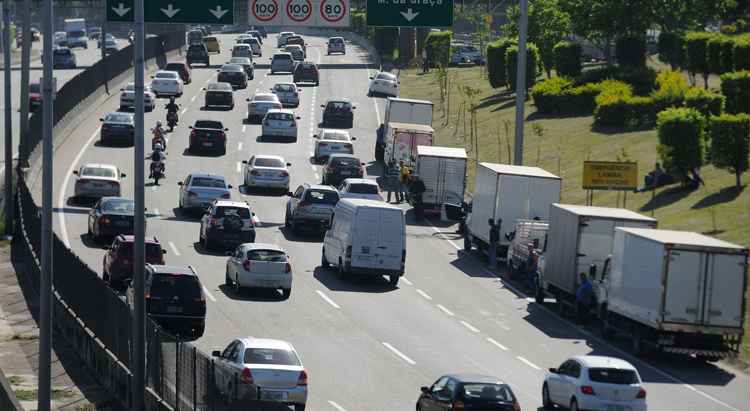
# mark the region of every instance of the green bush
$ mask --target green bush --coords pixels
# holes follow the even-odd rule
[[[708,64],[710,72],[716,74],[722,74],[725,72],[732,71],[731,54],[729,57],[730,66],[726,67],[726,56],[723,55],[726,51],[726,44],[733,45],[733,40],[723,35],[716,35],[709,40],[707,46],[707,52]],[[732,49],[732,47],[729,47],[730,54]]]
[[[656,119],[657,107],[653,99],[649,97],[629,96],[630,97],[610,98],[597,105],[594,116],[596,124],[601,126],[638,128],[643,127],[652,127],[655,123]]]
[[[678,71],[663,71],[658,74],[656,81],[657,88],[651,95],[659,109],[662,110],[671,107],[678,107],[683,105],[685,94],[688,91],[689,87],[682,73]]]
[[[615,77],[615,79],[622,81],[632,86],[634,95],[647,96],[655,89],[656,83],[657,73],[654,69],[644,66],[642,67],[627,67],[622,69]]]
[[[728,72],[734,71],[734,48],[736,40],[735,38],[729,38],[728,36],[727,41],[722,42],[722,48],[720,54],[722,74]]]
[[[527,43],[526,85],[527,90],[535,84],[538,73],[539,53],[538,48],[532,43]],[[511,45],[506,51],[506,69],[509,89],[515,90],[516,82],[518,45]]]
[[[492,88],[499,88],[507,85],[506,52],[511,45],[515,44],[515,40],[508,38],[502,38],[492,43],[488,44],[486,51],[487,59],[486,63],[489,81]]]
[[[584,70],[575,80],[576,85],[580,85],[592,83],[599,83],[608,79],[619,79],[621,69],[616,66],[605,66],[588,70]]]
[[[750,113],[750,71],[737,71],[739,72],[726,73],[721,76],[721,92],[726,98],[726,111],[733,114],[740,113]]]
[[[581,74],[582,68],[581,58],[582,54],[582,47],[577,43],[569,41],[561,41],[555,45],[553,50],[554,54],[554,66],[558,75],[562,76],[575,77]]]
[[[431,66],[436,66],[448,67],[450,60],[450,45],[452,37],[452,32],[448,31],[442,31],[438,32],[430,32],[425,41],[425,49],[427,54],[427,58]]]
[[[540,113],[562,115],[586,115],[591,114],[596,106],[595,100],[600,91],[599,85],[591,84],[575,87],[573,81],[565,77],[559,76],[544,80],[538,83],[532,88],[531,93],[534,103]]]
[[[627,67],[643,67],[646,63],[646,42],[644,37],[640,36],[624,36],[617,39],[615,50],[617,61],[620,66]]]
[[[723,110],[725,102],[725,98],[723,95],[699,88],[693,87],[688,90],[685,94],[685,106],[697,110],[707,118],[711,116],[716,116],[721,114]]]
[[[735,71],[750,70],[750,38],[744,37],[740,38],[733,42],[733,53],[734,65],[733,67]]]
[[[683,66],[685,59],[684,41],[683,36],[677,33],[662,31],[659,36],[658,41],[658,52],[661,60],[669,63],[673,70]]]
[[[358,34],[364,37],[369,38],[372,34],[371,30],[368,30],[368,27],[366,23],[366,14],[363,12],[351,12],[351,26],[353,31]]]
[[[659,143],[657,149],[663,164],[667,172],[684,177],[692,169],[703,165],[705,142],[704,136],[705,122],[704,118],[698,111],[688,108],[670,108],[659,113],[657,119],[658,137]]]
[[[596,85],[599,92],[595,100],[597,106],[603,104],[616,100],[632,97],[633,93],[632,87],[628,84],[618,80],[606,80]]]
[[[748,170],[750,165],[748,159],[750,156],[750,116],[746,114],[732,115],[724,114],[724,115],[712,117],[709,121],[708,129],[711,141],[711,161],[718,168],[725,169],[736,175],[736,186],[738,189],[741,185],[740,177],[742,173]]]
[[[691,32],[686,35],[685,41],[686,47],[687,69],[694,75],[699,74],[703,75],[705,87],[708,88],[708,79],[710,71],[708,60],[708,43],[716,34],[705,32]]]

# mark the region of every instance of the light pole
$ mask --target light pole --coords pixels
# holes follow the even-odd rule
[[[520,0],[519,33],[519,37],[517,59],[516,100],[515,132],[514,155],[513,163],[516,165],[523,165],[524,120],[526,116],[524,112],[526,95],[525,96],[526,86],[526,64],[527,50],[526,46],[528,17],[528,5],[527,0]]]

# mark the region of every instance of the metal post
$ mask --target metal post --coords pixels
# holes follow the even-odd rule
[[[40,325],[39,360],[38,403],[37,410],[42,411],[49,411],[51,396],[51,351],[52,331],[51,327],[53,270],[52,260],[52,215],[53,169],[53,151],[54,91],[52,51],[53,47],[53,0],[43,0],[42,5],[43,23],[42,27],[43,41],[43,73],[42,84],[43,146],[43,182],[41,228],[41,276],[40,299]]]
[[[3,10],[3,44],[4,78],[5,83],[4,92],[4,103],[5,107],[4,116],[5,139],[4,150],[5,171],[4,206],[5,237],[12,237],[13,229],[13,204],[12,197],[13,189],[12,184],[13,178],[13,155],[12,132],[12,98],[11,94],[12,84],[11,76],[12,70],[11,61],[10,16],[10,10],[11,2],[8,0],[4,0],[2,8]]]
[[[30,26],[31,26],[31,0],[24,0],[23,6],[24,12],[23,23],[21,68],[20,101],[19,144],[18,168],[24,168],[28,167],[28,159],[29,143],[28,139],[29,121],[29,101],[30,55],[33,42],[32,42]]]
[[[135,236],[133,256],[134,311],[133,322],[133,354],[134,352],[132,402],[134,411],[142,411],[144,407],[145,381],[145,300],[144,285],[145,259],[145,213],[144,190],[144,65],[144,47],[145,39],[144,16],[144,0],[134,0],[135,45],[134,58],[135,82],[134,86],[135,112],[134,177],[134,198],[135,208],[134,221],[135,227],[134,232]]]
[[[514,159],[513,163],[516,165],[523,165],[524,116],[526,83],[526,58],[527,52],[526,47],[528,14],[528,7],[527,0],[520,0],[519,33],[519,37],[517,59],[516,104],[515,136],[514,153]]]
[[[104,63],[103,64],[105,79],[104,84],[106,93],[109,93],[108,82],[108,74],[106,58],[106,33],[107,23],[106,19],[102,22],[100,35],[99,39],[99,43],[101,46],[101,59]],[[105,6],[106,8],[106,2],[104,2]]]

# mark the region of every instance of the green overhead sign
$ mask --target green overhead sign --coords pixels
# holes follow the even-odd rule
[[[233,9],[233,0],[144,0],[144,21],[148,23],[172,23],[195,24],[233,24],[234,20]],[[107,16],[107,22],[134,22],[134,0],[106,0]]]
[[[453,0],[367,0],[367,25],[379,27],[451,27],[453,23]]]

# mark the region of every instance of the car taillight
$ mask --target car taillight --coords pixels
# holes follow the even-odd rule
[[[151,298],[151,297],[150,293],[146,293],[144,296],[144,297],[146,300],[150,300]]]
[[[226,140],[226,134],[227,133],[221,132],[220,131],[219,136],[222,140]]]
[[[189,197],[194,197],[198,196],[198,194],[194,192],[190,191],[187,192],[189,193],[187,193]]]
[[[250,271],[251,267],[251,260],[248,259],[243,262],[243,267],[246,271]]]
[[[595,393],[593,387],[589,386],[581,386],[580,389],[581,393],[585,394],[586,395],[595,395]]]
[[[463,411],[464,409],[464,403],[461,401],[455,401],[452,406],[451,411]]]
[[[645,389],[641,388],[640,389],[636,396],[636,399],[645,399],[647,395],[647,393]]]
[[[289,175],[290,174],[286,171],[281,171],[280,174],[282,177],[288,177]]]
[[[250,369],[248,368],[244,368],[240,377],[240,379],[243,383],[248,384],[254,384],[254,380]]]
[[[299,386],[307,386],[308,382],[308,376],[306,370],[303,369],[300,373],[297,384]]]
[[[104,217],[99,220],[100,224],[105,225],[109,225],[110,223],[110,222],[109,218],[105,217]]]
[[[291,271],[291,264],[287,262],[285,265],[285,273],[290,273]]]
[[[256,170],[252,170],[250,174],[254,176],[258,176],[261,174]]]

